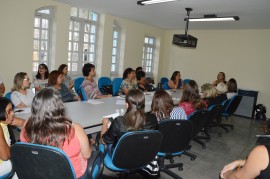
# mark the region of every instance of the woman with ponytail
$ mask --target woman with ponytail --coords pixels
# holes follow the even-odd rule
[[[153,129],[157,128],[158,123],[156,118],[155,115],[149,114],[145,114],[145,97],[142,91],[141,91],[137,89],[133,90],[129,90],[127,94],[125,99],[126,103],[126,112],[123,116],[119,116],[113,120],[109,128],[108,127],[108,123],[109,125],[110,121],[107,117],[103,119],[103,124],[101,132],[102,140],[103,144],[116,144],[122,135],[126,132],[130,131],[134,131],[146,129]]]

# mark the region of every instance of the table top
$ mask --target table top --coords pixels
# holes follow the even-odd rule
[[[123,97],[118,96],[116,97],[106,98],[100,99],[90,100],[87,102],[78,101],[80,102],[74,102],[64,103],[66,115],[69,118],[73,121],[80,124],[84,129],[102,125],[102,118],[105,116],[112,115],[116,113],[122,115],[126,112],[125,105],[125,98]],[[149,92],[145,94],[145,111],[148,112],[151,110],[151,106],[152,98],[154,94],[154,92]],[[179,102],[181,95],[182,97],[182,93],[179,89],[175,92],[169,91],[170,95],[171,94],[175,104]],[[30,116],[30,112],[26,112],[28,113],[16,113],[16,117],[17,117],[24,119],[28,119]]]

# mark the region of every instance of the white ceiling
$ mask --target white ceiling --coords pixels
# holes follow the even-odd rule
[[[137,0],[54,0],[56,1],[66,3],[78,7],[86,8],[99,13],[105,13],[146,24],[165,29],[177,30],[180,29],[185,29],[185,23],[184,19],[186,16],[186,7],[191,7],[193,10],[190,15],[191,18],[196,17],[203,17],[204,14],[215,14],[218,16],[239,16],[240,20],[235,22],[190,22],[189,30],[202,29],[270,29],[270,0],[179,0],[174,2],[170,2],[151,5],[143,6],[137,5]]]

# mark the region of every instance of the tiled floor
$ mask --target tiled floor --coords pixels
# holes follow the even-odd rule
[[[185,179],[217,179],[220,171],[224,165],[234,160],[247,157],[247,156],[256,143],[256,136],[254,135],[261,133],[260,131],[261,121],[256,121],[236,116],[232,116],[229,120],[223,120],[224,122],[233,124],[235,128],[228,133],[226,133],[223,129],[215,128],[222,131],[222,137],[219,137],[215,134],[211,134],[211,141],[206,143],[206,149],[202,149],[200,145],[194,142],[191,142],[192,147],[190,151],[191,152],[197,155],[197,159],[195,161],[191,161],[189,157],[185,156],[177,157],[173,158],[175,162],[181,162],[184,164],[183,171],[180,171],[176,168],[171,170],[176,173],[180,176]],[[114,177],[116,175],[104,168],[104,173]],[[161,179],[172,178],[167,175],[161,172]],[[142,178],[136,175],[129,178]]]

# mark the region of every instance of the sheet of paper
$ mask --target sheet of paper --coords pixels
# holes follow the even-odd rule
[[[115,113],[108,115],[102,117],[104,118],[115,118],[119,116],[120,115],[118,111],[117,113]]]
[[[86,101],[88,102],[86,103],[94,104],[95,104],[95,105],[104,103],[104,102],[92,99],[90,99]]]

